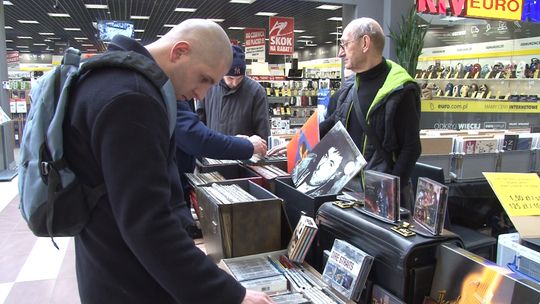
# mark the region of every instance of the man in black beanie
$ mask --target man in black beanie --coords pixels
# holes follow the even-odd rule
[[[211,129],[229,135],[243,135],[250,136],[257,135],[266,141],[270,133],[270,128],[268,112],[268,102],[264,88],[257,82],[245,76],[246,66],[244,53],[240,47],[236,46],[232,46],[233,52],[233,61],[229,71],[218,84],[214,85],[208,92],[203,102],[199,102],[197,106],[198,113],[201,114],[207,125]]]

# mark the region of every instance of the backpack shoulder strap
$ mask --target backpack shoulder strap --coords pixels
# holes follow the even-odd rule
[[[93,69],[117,67],[118,68],[127,68],[143,75],[155,86],[159,89],[163,97],[167,109],[169,121],[169,129],[171,137],[174,131],[176,120],[176,99],[173,86],[168,77],[153,59],[133,51],[111,51],[91,58],[83,63],[79,70],[79,76],[84,73]]]

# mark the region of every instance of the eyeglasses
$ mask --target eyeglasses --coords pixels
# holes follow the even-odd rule
[[[362,37],[358,37],[358,38],[353,39],[349,41],[343,41],[342,39],[339,45],[340,49],[344,51],[345,51],[346,46],[350,43],[355,41],[361,38]]]

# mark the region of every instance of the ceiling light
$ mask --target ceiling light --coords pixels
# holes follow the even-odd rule
[[[27,46],[15,46],[18,48],[30,48]]]
[[[305,32],[305,30],[294,30],[295,33],[301,33]]]
[[[9,1],[5,0],[3,1],[3,5],[13,5],[13,3]]]
[[[56,35],[54,33],[44,32],[40,32],[37,34],[47,36],[52,36]]]
[[[93,48],[92,49],[88,49],[85,51],[97,51],[97,49]]]
[[[6,48],[7,51],[12,51],[14,49],[10,48]]]
[[[13,27],[9,26],[5,26],[5,29],[13,29]]]
[[[70,15],[66,13],[49,13],[47,14],[51,17],[55,17],[70,18]]]
[[[342,17],[330,17],[332,18],[328,18],[327,20],[334,21],[342,21]]]
[[[12,42],[14,41],[10,39],[6,39],[5,42]]]
[[[64,28],[65,31],[81,31],[81,28]]]
[[[330,5],[324,4],[326,5],[321,5],[315,8],[318,8],[316,9],[331,10],[336,10],[341,8],[341,6],[335,5]]]
[[[44,42],[52,42],[52,40],[48,39],[44,39]]]
[[[43,43],[35,43],[32,45],[37,46],[47,46],[47,44]]]
[[[108,9],[108,5],[104,4],[85,4],[85,7],[89,9]]]
[[[165,27],[172,28],[176,26],[173,24],[164,24],[163,27]]]
[[[324,42],[327,44],[331,44],[335,42],[329,41]]]
[[[159,38],[160,38],[164,36],[165,35],[160,34],[155,36]]]
[[[306,46],[311,47],[317,46],[317,44],[310,44],[306,43]]]
[[[267,12],[259,12],[254,15],[263,16],[274,16],[278,14],[279,13]]]
[[[50,37],[47,39],[56,40],[61,40],[61,38],[55,37]]]
[[[142,29],[134,29],[134,32],[140,32],[141,33],[145,31]]]
[[[231,0],[228,2],[233,3],[247,4],[251,4],[257,0]]]
[[[133,15],[129,17],[132,19],[145,20],[147,20],[151,17],[149,16],[143,16]]]
[[[39,22],[34,20],[16,20],[20,23],[25,24],[39,24]]]
[[[135,38],[136,41],[141,41],[141,38]]]
[[[300,42],[305,43],[311,42],[311,40],[299,39],[297,39],[296,42]]]
[[[22,39],[34,39],[32,37],[28,36],[17,36],[17,38]]]
[[[82,46],[95,46],[92,44],[84,43],[82,44],[80,45]]]
[[[338,32],[331,32],[328,34],[337,35],[342,35],[342,33]]]
[[[246,28],[244,27],[237,27],[231,26],[233,27],[228,27],[228,29],[233,30],[243,30]]]
[[[338,29],[342,29],[342,26],[337,26],[339,27],[335,27]]]
[[[31,51],[27,50],[19,50],[19,52],[22,52],[27,53]]]
[[[209,18],[206,20],[212,21],[218,23],[222,22],[226,19],[219,19]]]
[[[189,12],[193,13],[193,12],[197,11],[197,8],[189,8],[177,7],[175,10],[175,12]]]
[[[312,39],[316,37],[314,36],[300,36],[297,38],[301,38]]]
[[[74,37],[75,40],[88,40],[88,38],[84,37]]]

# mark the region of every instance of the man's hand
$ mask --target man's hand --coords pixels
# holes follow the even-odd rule
[[[247,289],[246,290],[246,294],[243,301],[240,303],[245,304],[255,304],[260,303],[264,304],[269,303],[274,303],[270,298],[269,296],[262,292],[254,291]]]
[[[267,151],[267,146],[266,141],[261,138],[257,135],[253,135],[249,137],[248,140],[253,144],[254,150],[253,155],[257,154],[263,157],[266,155]]]
[[[278,155],[282,155],[286,154],[288,142],[277,145],[270,150],[268,151],[267,156]]]

